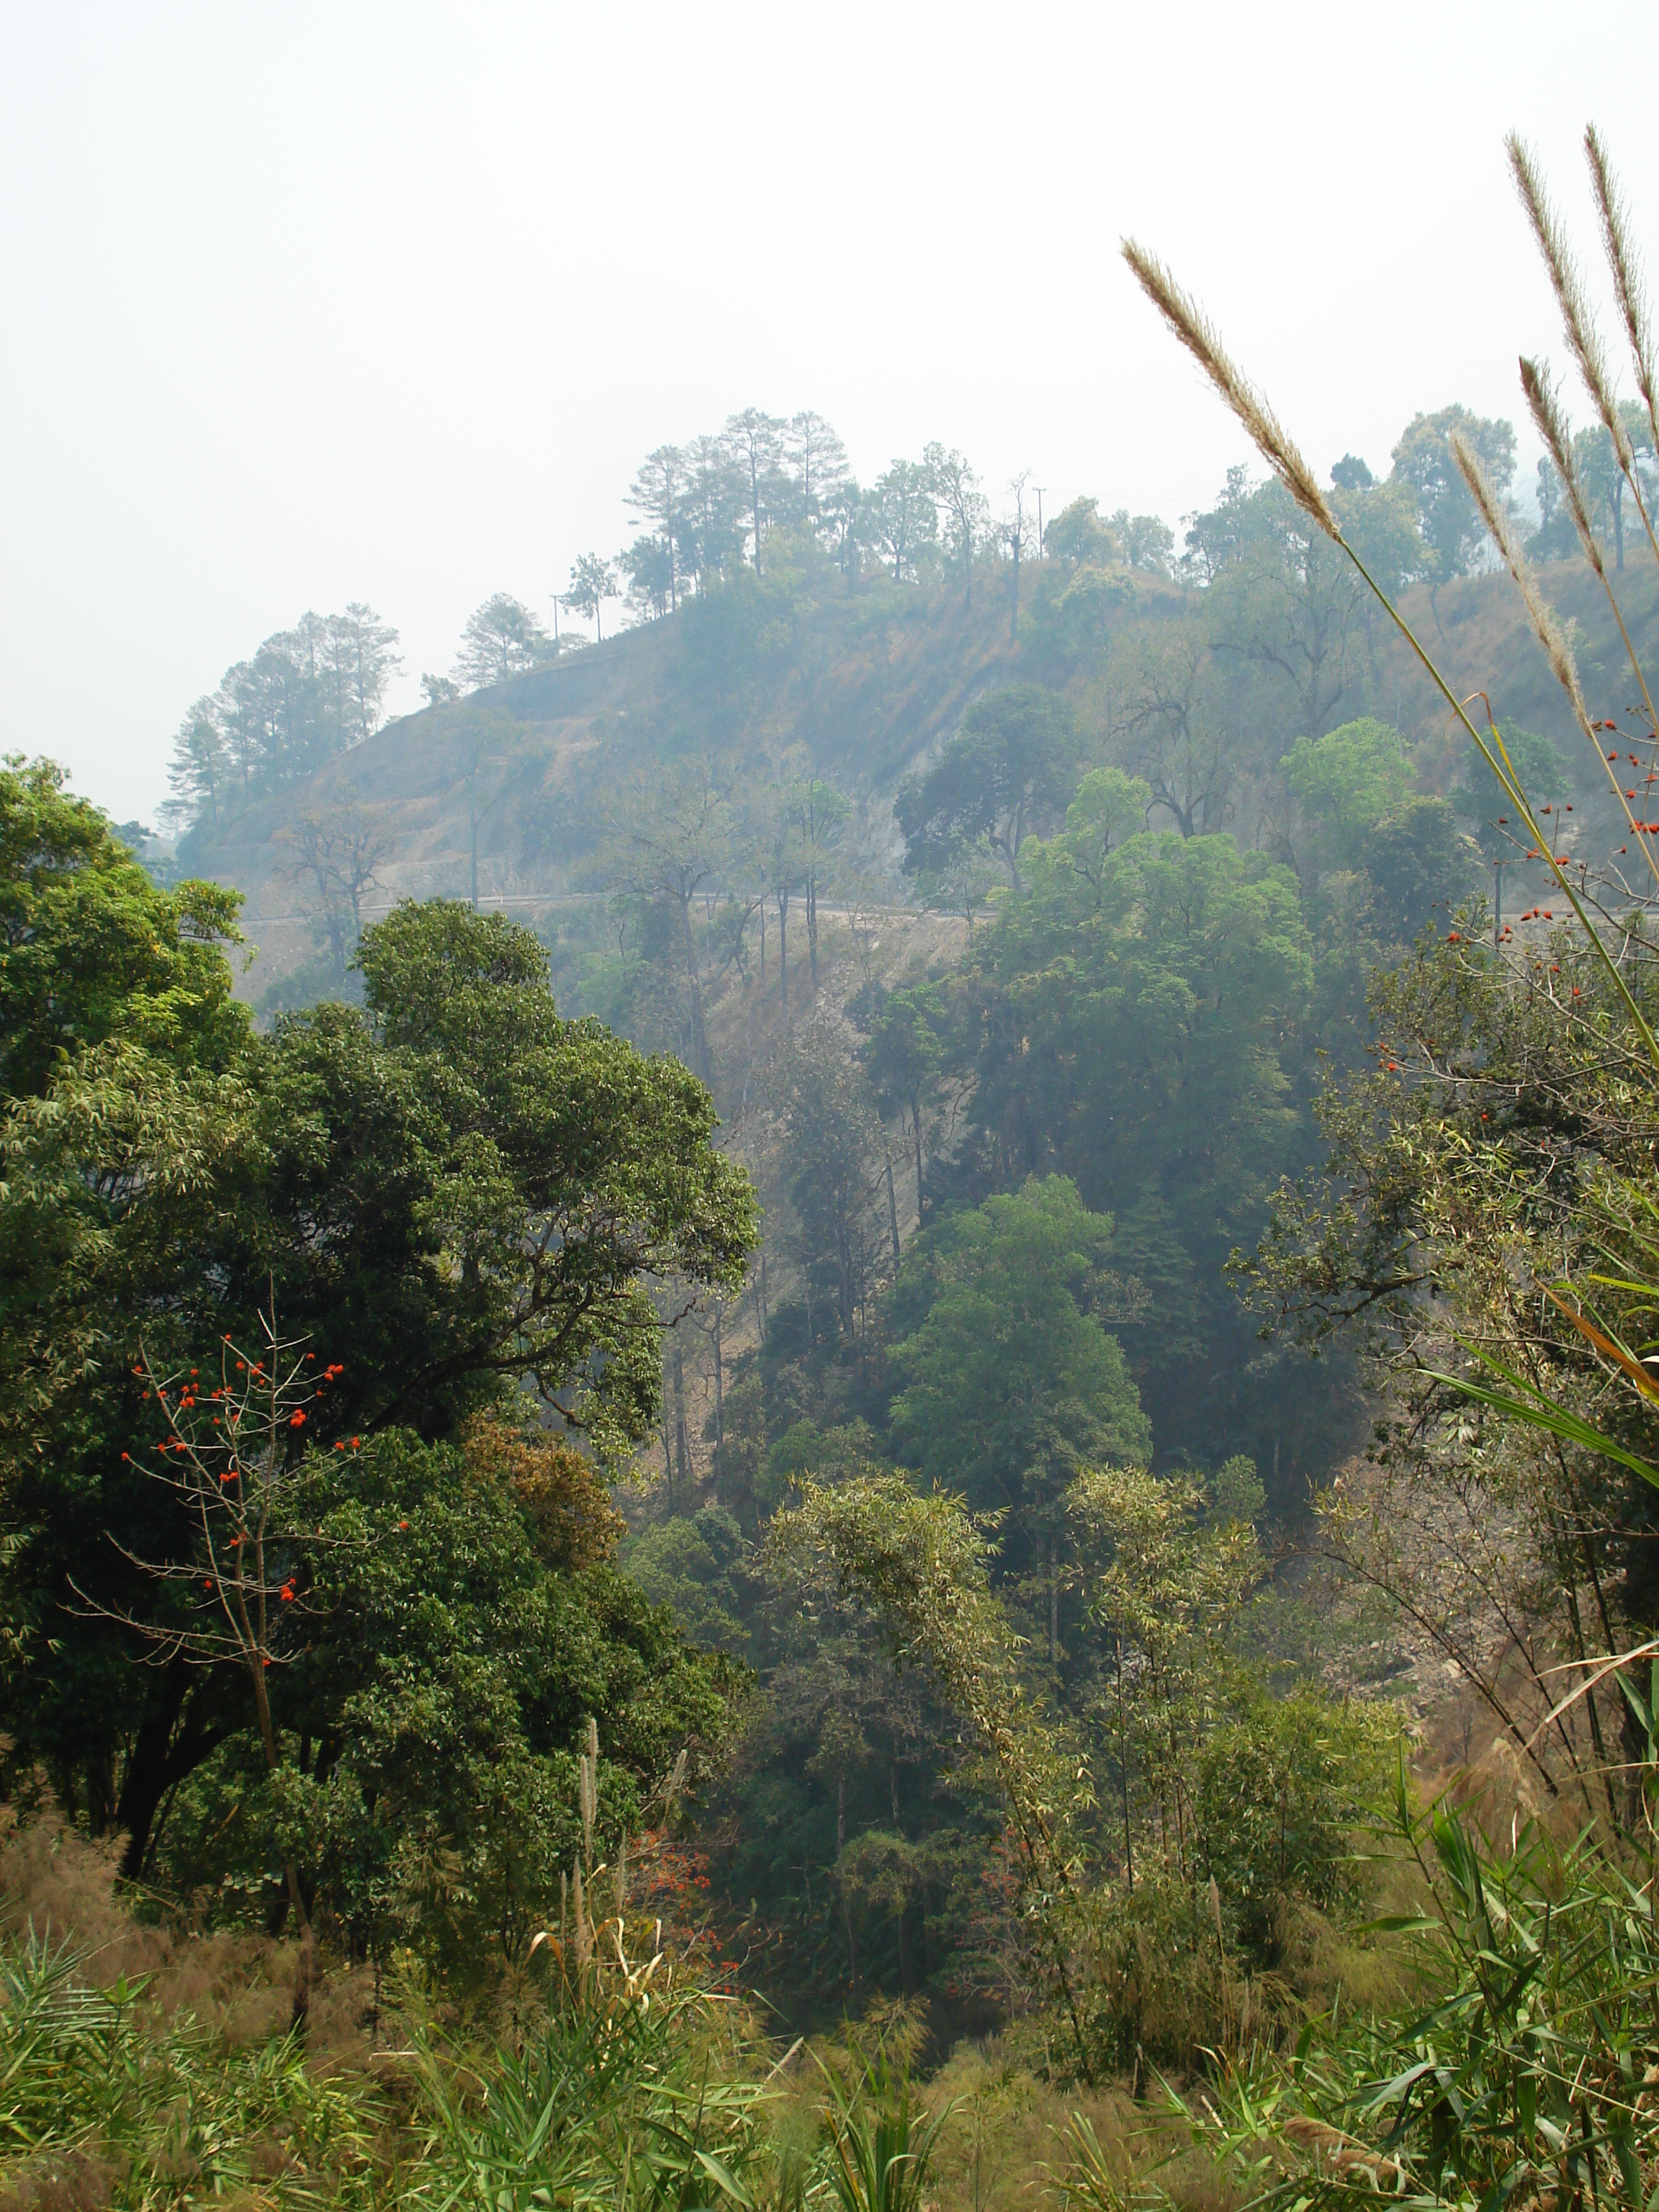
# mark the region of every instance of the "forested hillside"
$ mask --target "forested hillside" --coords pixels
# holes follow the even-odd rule
[[[1530,528],[1511,492],[1513,428],[1451,407],[1407,424],[1385,481],[1350,454],[1316,479],[1166,271],[1128,247],[1135,274],[1261,449],[1184,532],[1079,498],[1032,531],[1023,480],[996,520],[963,457],[935,446],[860,490],[820,417],[745,415],[641,468],[627,554],[579,561],[564,598],[597,635],[556,638],[505,593],[481,606],[422,714],[376,726],[398,638],[366,605],[275,635],[184,718],[174,848],[131,844],[44,759],[0,773],[0,1041],[7,1098],[0,1195],[0,1657],[5,1789],[0,2142],[28,2204],[139,2200],[167,2128],[184,2181],[289,2196],[918,2212],[925,2185],[979,2212],[1010,2168],[1094,2206],[1324,2202],[1381,2186],[1415,2203],[1650,2203],[1659,1669],[1651,1662],[1659,738],[1641,670],[1659,655],[1652,400],[1571,442],[1536,374],[1528,386],[1550,456]],[[23,1919],[64,1901],[155,1986],[110,1979]]]
[[[353,890],[374,910],[402,896],[471,896],[475,832],[480,896],[530,916],[599,892],[607,872],[589,867],[602,841],[592,796],[665,758],[706,757],[715,771],[775,782],[816,772],[846,794],[856,811],[850,845],[860,872],[906,896],[891,808],[899,779],[951,736],[981,690],[1030,680],[1060,691],[1085,718],[1094,750],[1150,775],[1156,825],[1225,828],[1253,848],[1295,833],[1271,774],[1297,738],[1370,714],[1401,731],[1425,789],[1449,793],[1468,773],[1437,697],[1404,646],[1337,576],[1325,580],[1331,602],[1240,559],[1231,588],[1213,594],[1189,555],[1180,580],[1117,564],[1115,538],[1097,547],[1056,518],[1044,532],[1048,557],[1020,563],[1020,627],[1012,634],[1013,562],[988,559],[971,605],[953,580],[896,586],[884,569],[848,580],[812,544],[785,540],[759,579],[744,565],[675,613],[501,678],[358,739],[338,735],[324,758],[236,762],[221,738],[210,806],[192,775],[184,864],[244,890],[250,936],[261,951],[247,987],[258,996],[306,964],[328,935],[327,961],[301,988],[323,988],[350,927]],[[1548,669],[1502,578],[1487,573],[1405,588],[1403,605],[1431,636],[1458,685],[1480,686],[1500,666],[1515,691],[1514,720],[1563,741],[1569,732]],[[1619,641],[1592,580],[1565,566],[1553,581],[1591,673],[1615,667]],[[1656,618],[1649,579],[1632,572],[1629,611],[1639,643]],[[1206,523],[1242,533],[1229,507],[1249,503],[1235,483]],[[751,853],[739,896],[758,887],[763,872]],[[1175,742],[1184,720],[1200,726],[1199,746]],[[1272,493],[1254,495],[1264,526]],[[1154,641],[1169,667],[1145,664]]]
[[[1046,521],[1040,553],[1029,513],[996,529],[981,500],[965,540],[950,500],[979,496],[957,471],[900,464],[866,496],[838,475],[831,498],[818,449],[775,443],[757,492],[738,438],[689,476],[653,455],[658,522],[629,558],[676,562],[674,597],[634,589],[635,624],[600,645],[556,646],[526,610],[500,596],[479,610],[433,706],[313,763],[289,759],[267,702],[263,747],[222,745],[215,793],[197,811],[178,861],[245,891],[244,929],[262,953],[244,988],[266,1012],[356,988],[349,963],[359,929],[400,897],[461,896],[524,922],[547,945],[557,1003],[680,1058],[712,1088],[730,1146],[760,1181],[766,1239],[715,1358],[707,1315],[673,1358],[675,1480],[711,1480],[718,1364],[756,1352],[763,1307],[834,1299],[842,1332],[866,1329],[902,1246],[928,1212],[1060,1172],[1115,1228],[1115,1326],[1164,1464],[1251,1455],[1279,1510],[1296,1513],[1358,1440],[1364,1417],[1340,1360],[1312,1370],[1263,1350],[1224,1270],[1260,1231],[1267,1193],[1319,1154],[1311,1108],[1323,1071],[1355,1066],[1368,1035],[1364,975],[1460,900],[1493,888],[1502,800],[1405,645],[1279,488],[1234,473],[1176,550],[1163,526],[1079,500]],[[1600,857],[1616,833],[1608,800],[1581,776],[1566,706],[1502,575],[1482,573],[1478,516],[1449,465],[1447,427],[1468,422],[1504,464],[1513,432],[1450,410],[1408,425],[1389,481],[1345,459],[1331,490],[1462,689],[1504,677],[1505,726],[1526,733],[1571,851]],[[1594,577],[1551,572],[1592,682],[1620,648]],[[1638,641],[1659,629],[1652,579],[1632,572],[1626,606]],[[1526,912],[1541,878],[1523,861],[1504,872],[1508,913]],[[809,1114],[799,1086],[838,1080]]]

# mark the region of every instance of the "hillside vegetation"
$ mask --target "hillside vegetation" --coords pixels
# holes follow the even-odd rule
[[[1322,2207],[1382,2192],[1417,2207],[1651,2206],[1659,2179],[1654,1929],[1659,1766],[1655,1567],[1659,739],[1640,659],[1659,639],[1652,365],[1602,150],[1590,159],[1648,410],[1620,412],[1553,269],[1601,427],[1572,441],[1539,373],[1526,383],[1549,454],[1533,550],[1580,535],[1592,574],[1533,574],[1516,541],[1511,427],[1449,408],[1407,425],[1385,483],[1350,454],[1318,483],[1164,270],[1126,246],[1139,280],[1259,444],[1270,480],[1237,472],[1186,533],[1079,500],[1028,544],[1022,501],[994,529],[970,469],[937,446],[860,491],[819,417],[733,416],[720,439],[653,452],[633,489],[632,629],[573,652],[502,594],[479,609],[424,715],[372,728],[395,636],[364,606],[277,635],[185,717],[178,865],[149,870],[47,760],[0,769],[0,2171],[20,2207],[237,2201],[979,2212],[1015,2184],[1086,2206]],[[239,915],[289,951],[236,991]],[[617,568],[588,555],[566,599],[601,624]],[[1559,246],[1520,147],[1511,151],[1547,258]]]
[[[398,897],[470,895],[471,808],[477,803],[480,896],[539,923],[562,901],[599,896],[589,866],[599,841],[594,799],[617,776],[702,749],[775,775],[776,762],[803,762],[853,797],[859,825],[852,845],[864,869],[895,903],[907,896],[891,808],[899,778],[951,736],[975,696],[1001,684],[1036,679],[1097,709],[1108,742],[1127,749],[1126,705],[1108,695],[1113,647],[1204,613],[1203,592],[1133,573],[1080,653],[1055,649],[1027,623],[1018,643],[1009,635],[1011,572],[994,568],[971,609],[948,583],[924,591],[878,578],[849,591],[836,571],[812,585],[787,574],[755,589],[744,572],[729,614],[719,596],[469,696],[474,708],[505,718],[476,793],[468,790],[471,745],[441,708],[392,721],[299,782],[227,811],[223,823],[198,825],[180,864],[244,891],[246,933],[260,952],[244,988],[257,996],[311,957],[321,908],[342,897],[337,884],[321,893],[295,835],[305,820],[366,810],[373,817],[374,878],[362,890],[365,908],[380,911]],[[1463,692],[1488,688],[1502,671],[1505,713],[1520,726],[1549,733],[1572,760],[1561,696],[1505,579],[1488,574],[1407,591],[1401,604]],[[1324,718],[1328,726],[1372,712],[1403,732],[1426,790],[1449,791],[1466,768],[1437,697],[1398,636],[1367,635]],[[1577,630],[1587,678],[1616,671],[1622,648],[1593,579],[1565,565],[1549,586]],[[1229,793],[1228,825],[1250,845],[1272,839],[1271,798],[1253,790]],[[1659,633],[1659,594],[1639,571],[1631,576],[1626,611],[1639,647]],[[1262,711],[1242,669],[1210,709],[1223,724]],[[1288,714],[1264,733],[1268,750],[1292,743],[1298,726]],[[1028,596],[1061,581],[1028,561],[1021,586]]]

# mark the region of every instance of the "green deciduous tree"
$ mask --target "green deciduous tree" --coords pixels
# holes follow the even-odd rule
[[[1224,836],[1182,837],[1170,831],[1135,835],[1106,854],[1092,881],[1064,837],[1027,844],[1028,896],[1007,902],[962,1000],[957,1033],[973,1060],[972,1156],[1003,1187],[1055,1172],[1073,1177],[1087,1204],[1136,1229],[1169,1288],[1190,1287],[1170,1308],[1126,1316],[1123,1335],[1158,1420],[1176,1433],[1197,1416],[1193,1328],[1209,1346],[1206,1372],[1235,1375],[1249,1357],[1234,1302],[1220,1279],[1230,1247],[1254,1237],[1267,1194],[1307,1141],[1296,1097],[1314,982],[1313,947],[1293,876]]]
[[[603,641],[603,605],[618,596],[613,565],[596,552],[580,556],[571,568],[569,583],[563,596],[565,605],[595,622],[598,641]]]
[[[509,594],[498,592],[476,609],[467,620],[457,659],[456,674],[470,690],[491,686],[544,665],[554,657],[553,641],[537,615]]]
[[[1109,517],[1109,526],[1122,550],[1122,559],[1131,569],[1166,577],[1170,574],[1175,533],[1158,515],[1131,515],[1127,509],[1118,509]]]
[[[931,473],[925,464],[913,464],[896,458],[884,473],[877,478],[861,519],[874,544],[891,563],[894,582],[915,580],[919,562],[937,543],[938,515]]]
[[[1093,497],[1079,497],[1048,520],[1043,533],[1043,556],[1073,571],[1088,566],[1109,568],[1123,562],[1123,549],[1113,528],[1098,514],[1098,501]]]
[[[1054,872],[1068,868],[1086,885],[1097,909],[1105,895],[1109,862],[1112,854],[1131,836],[1143,832],[1153,799],[1150,785],[1115,768],[1091,769],[1083,778],[1066,811],[1065,829],[1044,848]]]
[[[906,871],[936,871],[961,848],[983,839],[998,857],[1016,890],[1021,887],[1018,855],[1024,840],[1060,807],[1074,779],[1079,745],[1070,707],[1060,696],[1029,684],[988,693],[969,708],[959,732],[929,769],[901,783],[895,813],[906,841]]]
[[[1453,906],[1476,889],[1475,854],[1457,830],[1453,809],[1445,799],[1417,792],[1402,739],[1387,726],[1368,717],[1328,732],[1316,742],[1301,739],[1285,762],[1287,783],[1303,806],[1311,830],[1310,860],[1318,867],[1364,872],[1380,902],[1375,919],[1383,942],[1399,942],[1421,927],[1436,901]]]
[[[243,1772],[237,1735],[186,1782],[160,1848],[164,1873],[181,1887],[258,1882],[275,1852],[292,1854],[313,1899],[359,1951],[383,1962],[396,1947],[415,1951],[430,1971],[472,1980],[491,1956],[497,1971],[522,1964],[534,1929],[557,1918],[560,1881],[582,1841],[576,1761],[592,1725],[599,1736],[593,1804],[600,1843],[614,1844],[683,1752],[693,1788],[724,1749],[742,1682],[736,1667],[692,1652],[665,1610],[654,1607],[614,1565],[616,1519],[597,1484],[583,1494],[548,1468],[560,1449],[536,1431],[487,1420],[470,1427],[461,1445],[428,1445],[405,1430],[387,1431],[356,1451],[311,1450],[292,1466],[295,1512],[278,1544],[289,1598],[274,1601],[270,1642],[278,1717],[276,1764],[263,1786]],[[549,1515],[549,1489],[562,1488],[563,1511]]]
[[[1340,866],[1363,866],[1367,842],[1377,822],[1411,794],[1414,783],[1404,743],[1396,731],[1372,718],[1364,718],[1329,732],[1316,740],[1303,737],[1285,760],[1286,779],[1324,842],[1326,865]]]
[[[987,526],[989,509],[975,473],[960,453],[934,441],[925,447],[922,464],[948,535],[954,544],[964,585],[964,605],[971,608],[972,565]]]
[[[1057,1176],[948,1216],[922,1237],[908,1258],[894,1297],[892,1361],[905,1386],[892,1406],[893,1432],[902,1456],[934,1486],[961,1488],[975,1510],[1012,1516],[1004,1559],[1015,1569],[1025,1565],[1036,1538],[1054,1533],[1059,1501],[1079,1465],[1104,1457],[1146,1457],[1152,1436],[1118,1345],[1098,1317],[1112,1237],[1111,1218],[1088,1212],[1072,1182]]]
[[[107,820],[91,803],[66,796],[63,770],[48,762],[8,756],[0,772],[0,1092],[9,1100],[40,1096],[78,1054],[112,1039],[130,1039],[178,1064],[224,1067],[247,1036],[246,1012],[232,999],[232,976],[219,945],[234,935],[240,896],[217,885],[189,882],[164,893],[111,831]]]
[[[936,985],[921,983],[886,993],[869,1018],[869,1035],[860,1056],[884,1113],[908,1115],[914,1152],[918,1231],[925,1225],[925,1180],[923,1161],[923,1123],[934,1096],[945,1058],[943,1037],[946,1019],[945,1005]]]
[[[714,1151],[708,1097],[677,1062],[647,1060],[596,1025],[561,1020],[547,988],[546,957],[530,933],[454,903],[403,908],[362,938],[366,1012],[333,1006],[287,1018],[270,1040],[251,1038],[210,929],[228,927],[234,901],[203,886],[161,895],[109,840],[98,816],[61,798],[55,775],[40,769],[7,782],[14,842],[5,893],[21,931],[3,975],[9,1106],[0,1196],[0,1445],[27,1658],[7,1692],[7,1727],[21,1759],[41,1760],[96,1832],[123,1827],[132,1870],[143,1863],[159,1804],[249,1717],[219,1668],[137,1668],[112,1616],[141,1610],[132,1560],[187,1557],[189,1526],[159,1507],[119,1455],[146,1440],[150,1420],[130,1370],[142,1338],[162,1363],[246,1327],[274,1293],[285,1324],[346,1368],[330,1407],[343,1433],[410,1425],[430,1436],[451,1433],[470,1408],[525,1383],[603,1455],[650,1431],[660,1390],[659,1322],[642,1279],[662,1273],[707,1285],[738,1282],[757,1219],[748,1181]],[[55,988],[37,992],[30,980],[60,926],[77,949],[50,968]],[[64,1613],[71,1573],[93,1611]]]
[[[1005,1801],[1015,1844],[1020,1903],[1043,1974],[1067,2010],[1079,2069],[1088,2078],[1093,2066],[1073,1979],[1073,1940],[1078,1885],[1073,1822],[1087,1790],[1071,1770],[1060,1741],[1018,1674],[1009,1622],[990,1589],[988,1570],[995,1549],[988,1525],[969,1512],[960,1497],[943,1489],[919,1497],[899,1475],[862,1472],[833,1487],[805,1481],[800,1506],[775,1519],[769,1538],[769,1555],[785,1575],[825,1571],[842,1593],[873,1613],[896,1661],[926,1668],[944,1701],[972,1730],[975,1747]]]
[[[1391,456],[1395,479],[1411,487],[1417,498],[1421,533],[1431,556],[1432,577],[1437,581],[1465,574],[1486,540],[1485,527],[1450,452],[1449,435],[1455,429],[1475,452],[1500,499],[1507,495],[1514,469],[1515,433],[1507,420],[1480,417],[1459,404],[1413,417],[1403,432]]]

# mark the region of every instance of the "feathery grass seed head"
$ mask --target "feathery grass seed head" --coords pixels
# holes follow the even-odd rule
[[[1478,457],[1460,430],[1454,428],[1449,437],[1455,461],[1519,591],[1537,636],[1555,675],[1567,692],[1582,726],[1588,724],[1589,717],[1572,653],[1558,618],[1543,598],[1533,569],[1516,540],[1506,515]]]
[[[1611,437],[1620,467],[1627,472],[1634,462],[1628,435],[1620,419],[1599,333],[1595,327],[1584,297],[1581,278],[1531,153],[1518,133],[1510,132],[1505,143],[1516,187],[1536,239],[1560,307],[1565,337],[1587,389]]]
[[[1212,322],[1158,258],[1131,239],[1121,242],[1122,254],[1142,287],[1179,339],[1200,363],[1294,501],[1326,535],[1340,543],[1342,531],[1309,465],[1266,400],[1232,362]]]
[[[1633,357],[1638,391],[1646,406],[1656,447],[1659,450],[1659,398],[1656,395],[1651,332],[1643,270],[1628,234],[1626,209],[1599,135],[1592,124],[1586,131],[1584,143],[1594,184],[1604,247],[1613,280],[1620,317]]]
[[[1560,477],[1574,524],[1591,567],[1605,580],[1605,563],[1589,518],[1588,508],[1572,449],[1570,430],[1546,368],[1523,356],[1519,362],[1522,385],[1533,419]]]

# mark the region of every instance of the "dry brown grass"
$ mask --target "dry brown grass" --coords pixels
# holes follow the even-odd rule
[[[1123,2085],[1058,2089],[1036,2078],[995,2040],[961,2045],[927,2087],[927,2102],[933,2111],[954,2099],[957,2106],[943,2129],[931,2192],[939,2212],[1011,2212],[1036,2196],[1057,2204],[1066,2201],[1070,2155],[1064,2132],[1074,2116],[1088,2122],[1125,2200],[1152,2189],[1181,2212],[1232,2212],[1239,2197],[1227,2174],[1174,2125],[1156,2094],[1138,2104]]]
[[[117,1872],[121,1838],[91,1843],[51,1807],[26,1822],[9,1810],[0,1814],[0,1936],[16,1936],[30,1928],[55,1944],[67,1939],[84,1958],[86,1978],[103,1987],[122,1979],[145,1984],[145,2005],[161,2024],[187,2017],[217,2033],[233,2050],[262,2042],[291,2024],[301,1957],[299,1945],[233,1929],[205,1932],[173,1916],[143,1917],[137,1897],[122,1893]],[[367,2064],[373,2057],[374,1983],[368,1969],[335,1966],[310,1978],[307,2017],[307,2049],[332,2065]]]

